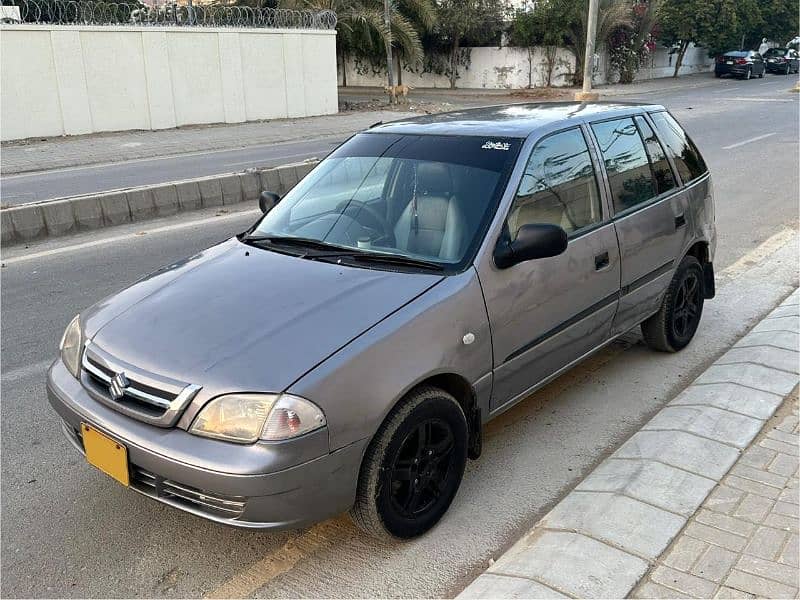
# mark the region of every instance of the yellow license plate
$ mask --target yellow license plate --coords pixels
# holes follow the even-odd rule
[[[127,453],[126,447],[86,424],[81,422],[81,429],[86,459],[91,464],[125,486],[129,486],[129,473]]]

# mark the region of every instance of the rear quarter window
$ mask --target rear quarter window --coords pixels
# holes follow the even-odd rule
[[[664,144],[666,151],[672,158],[679,174],[684,184],[689,182],[707,173],[708,169],[699,151],[683,129],[673,117],[667,112],[651,113],[651,117],[661,140]]]

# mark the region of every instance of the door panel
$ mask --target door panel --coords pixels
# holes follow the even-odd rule
[[[565,253],[556,257],[526,262],[504,270],[498,270],[492,265],[484,265],[479,271],[491,324],[494,349],[495,377],[492,410],[497,409],[597,346],[607,339],[618,300],[620,269],[619,253],[613,225],[607,224],[570,241]],[[608,264],[596,267],[596,257],[608,254]]]
[[[477,264],[492,331],[494,372],[494,382],[491,409],[495,411],[524,394],[534,386],[601,343],[607,338],[618,300],[620,269],[619,254],[614,226],[608,222],[608,208],[604,204],[597,178],[598,164],[590,151],[587,138],[582,128],[576,126],[547,135],[537,142],[526,161],[526,165],[497,243],[508,245],[522,225],[537,223],[559,224],[569,236],[567,249],[559,256],[523,262],[506,269],[498,269],[490,255]]]
[[[622,266],[622,296],[613,328],[614,333],[621,333],[635,326],[658,309],[663,293],[670,282],[675,266],[674,261],[685,244],[690,227],[685,221],[691,218],[685,196],[681,191],[667,198],[656,202],[615,222],[620,247]],[[679,226],[681,218],[685,223]]]

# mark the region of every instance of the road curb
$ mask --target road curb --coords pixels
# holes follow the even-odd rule
[[[798,341],[800,333],[796,307],[800,304],[800,290],[796,290],[589,475],[503,555],[456,597],[461,600],[495,598],[627,597],[757,435],[800,380],[798,373]]]
[[[0,244],[4,247],[27,242],[142,221],[218,206],[237,204],[243,202],[257,202],[261,190],[271,190],[283,196],[319,163],[315,159],[271,168],[258,169],[106,192],[45,201],[0,209]]]

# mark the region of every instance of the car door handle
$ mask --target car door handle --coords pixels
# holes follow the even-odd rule
[[[686,222],[684,214],[681,214],[675,217],[675,228],[677,229],[686,225]]]
[[[609,256],[608,252],[604,252],[595,256],[595,269],[598,271],[603,269],[609,266],[610,262]]]

